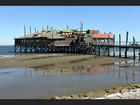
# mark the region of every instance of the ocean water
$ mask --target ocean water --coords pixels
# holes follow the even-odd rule
[[[8,57],[9,56],[14,56],[15,55],[14,50],[14,46],[13,45],[9,46],[11,45],[7,46],[0,46],[0,56]]]

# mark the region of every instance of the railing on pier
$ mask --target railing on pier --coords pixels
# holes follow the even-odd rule
[[[128,43],[128,47],[130,45],[133,45],[133,41],[129,41]],[[121,45],[126,45],[126,41],[121,41]],[[135,43],[136,45],[140,45],[140,41],[136,41]],[[116,40],[115,45],[119,45],[119,41],[117,41]]]
[[[103,50],[108,53],[108,56],[110,56],[110,49],[113,48],[113,52],[113,56],[115,56],[115,49],[114,51],[115,48],[119,48],[119,57],[123,57],[121,55],[122,51],[120,50],[125,49],[125,53],[124,51],[125,55],[125,58],[127,58],[127,53],[130,48],[134,49],[133,50],[133,58],[135,61],[136,57],[135,50],[138,49],[139,49],[139,55],[138,53],[139,57],[139,61],[140,59],[140,41],[136,41],[135,38],[136,37],[133,37],[133,41],[128,41],[128,32],[126,32],[126,40],[124,41],[121,40],[121,34],[119,34],[119,41],[115,41],[115,34],[114,37],[114,43],[109,44],[111,43],[105,44],[104,45],[99,43],[97,44],[91,45],[94,46],[95,50],[95,54],[96,52],[100,57],[101,53],[101,49],[105,49]],[[109,43],[109,40],[108,41]]]

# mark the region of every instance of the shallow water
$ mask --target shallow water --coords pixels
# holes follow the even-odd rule
[[[86,67],[78,68],[81,69],[74,72],[70,71],[64,72],[59,71],[59,69],[53,70],[46,70],[48,71],[42,70],[36,70],[28,68],[21,68],[1,69],[0,72],[0,99],[6,98],[15,99],[24,98],[29,99],[42,98],[46,98],[54,96],[65,95],[70,95],[74,93],[83,92],[89,91],[90,90],[102,88],[119,85],[121,84],[134,83],[139,83],[140,81],[140,65],[138,61],[135,61],[138,63],[133,64],[133,61],[128,61],[130,62],[116,62],[115,65],[110,64],[106,65],[99,65],[91,66],[87,68]],[[128,63],[129,63],[130,67],[120,67],[119,65],[127,64]]]

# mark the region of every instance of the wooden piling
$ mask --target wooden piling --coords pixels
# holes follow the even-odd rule
[[[119,57],[121,57],[121,46],[120,48],[121,44],[121,34],[119,34]]]
[[[128,31],[126,34],[126,44],[127,47],[128,40]],[[125,58],[127,58],[127,52],[128,48],[126,47],[125,50]]]
[[[24,52],[26,53],[27,52],[26,39],[26,26],[24,24],[24,33],[25,41],[25,45]]]
[[[20,54],[22,49],[20,45]]]
[[[36,33],[36,28],[34,28],[34,33]]]
[[[110,37],[108,35],[108,56],[110,56],[110,46],[109,48],[110,42],[109,44],[110,40],[109,39]]]
[[[14,51],[16,54],[16,44],[14,47]]]
[[[51,33],[53,39],[53,27],[51,27]]]
[[[31,34],[31,25],[29,28],[30,32],[30,36]]]
[[[139,50],[139,62],[140,60],[140,48]]]
[[[32,53],[32,48],[30,46],[30,53]]]
[[[115,45],[115,35],[112,37],[114,38],[113,43],[114,47]],[[115,58],[115,51],[113,46],[113,55]]]
[[[34,52],[37,53],[37,47],[35,45],[34,50]]]
[[[136,57],[135,54],[135,38],[133,36],[133,57],[134,61]]]
[[[81,38],[83,33],[82,30],[83,32],[83,22],[81,20],[80,25],[80,29],[79,40],[79,44],[81,42]]]
[[[47,24],[47,32],[49,30],[49,26]]]
[[[100,56],[100,47],[98,47],[98,56]]]
[[[95,45],[96,43],[95,50],[96,55],[98,52],[98,42],[96,37],[96,41]]]

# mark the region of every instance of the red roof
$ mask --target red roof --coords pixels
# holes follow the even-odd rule
[[[90,30],[90,34],[99,34],[99,31],[97,30]]]
[[[113,35],[111,34],[92,34],[92,38],[113,38]]]
[[[112,33],[105,33],[103,34],[99,33],[99,30],[90,30],[90,34],[92,35],[92,38],[113,38],[113,37]]]

